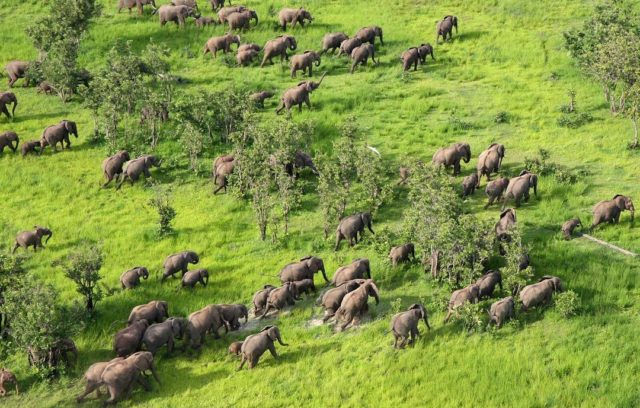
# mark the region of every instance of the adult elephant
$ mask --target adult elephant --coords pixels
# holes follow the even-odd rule
[[[351,53],[352,64],[350,69],[350,73],[354,73],[355,70],[358,65],[366,65],[370,57],[374,65],[378,65],[380,62],[375,60],[375,48],[373,44],[366,43],[359,46],[353,49]]]
[[[122,175],[123,171],[123,164],[130,160],[130,155],[126,150],[122,150],[104,160],[102,166],[103,174],[106,180],[102,187],[106,187],[112,180],[117,179]]]
[[[282,342],[280,331],[277,326],[266,326],[257,334],[248,336],[242,343],[241,352],[241,363],[237,370],[241,370],[247,361],[249,369],[254,368],[258,363],[260,358],[264,353],[268,349],[276,360],[278,357],[274,344],[276,341],[283,346],[288,346],[288,344]]]
[[[349,281],[353,280],[366,278],[371,279],[371,271],[369,258],[359,258],[354,260],[351,264],[340,267],[336,271],[331,282],[332,285],[337,286]]]
[[[101,377],[101,383],[106,386],[111,397],[104,402],[105,405],[114,404],[128,397],[132,389],[136,383],[141,384],[148,392],[151,388],[144,375],[149,370],[156,381],[160,384],[155,365],[153,360],[153,356],[150,352],[142,351],[134,354],[125,359],[111,363],[103,370]]]
[[[503,323],[509,319],[515,317],[515,303],[513,298],[514,297],[510,296],[493,303],[490,308],[489,314],[490,316],[490,323],[495,323],[496,327],[500,328]]]
[[[188,270],[188,264],[197,264],[199,261],[199,256],[193,251],[184,251],[168,256],[164,261],[163,265],[164,273],[163,271],[162,281],[164,281],[169,277],[179,272],[182,272],[182,277]]]
[[[113,349],[118,357],[125,357],[130,355],[139,350],[142,339],[146,330],[149,326],[149,322],[145,319],[141,319],[136,321],[123,329],[116,333],[113,345]]]
[[[76,402],[79,403],[88,395],[94,391],[96,392],[96,397],[100,398],[101,394],[100,392],[100,388],[102,385],[101,378],[104,371],[110,364],[125,360],[121,357],[117,357],[109,361],[103,362],[98,362],[93,364],[88,368],[83,377],[86,382],[85,388],[83,392],[76,398]]]
[[[351,56],[352,51],[356,48],[363,44],[362,40],[360,38],[354,37],[342,41],[340,45],[338,56],[345,55]]]
[[[15,94],[11,92],[2,92],[0,95],[0,113],[3,113],[9,118],[15,117],[15,110],[18,103],[17,98]],[[8,105],[12,105],[12,110],[10,114],[7,108]]]
[[[511,208],[502,212],[499,219],[494,228],[496,236],[499,240],[509,240],[509,231],[517,224],[516,209]]]
[[[526,286],[521,290],[519,295],[523,310],[526,312],[529,308],[544,304],[548,304],[551,300],[552,296],[554,292],[562,292],[563,289],[561,281],[558,277],[552,276],[543,276],[538,283],[533,284]]]
[[[159,17],[160,25],[163,26],[169,22],[173,22],[180,27],[184,27],[185,21],[187,17],[197,17],[196,9],[183,5],[178,6],[168,5],[164,5],[159,8],[153,11],[158,13]]]
[[[227,21],[229,25],[229,30],[246,30],[250,28],[250,24],[251,20],[255,20],[255,26],[259,25],[258,24],[258,17],[256,11],[247,9],[239,12],[234,12],[227,16]]]
[[[364,314],[368,311],[368,298],[373,297],[378,305],[379,303],[379,291],[373,280],[369,279],[356,289],[346,294],[343,299],[340,306],[335,314],[336,320],[343,322],[340,330],[343,330],[350,324],[359,321]]]
[[[279,19],[279,23],[282,29],[282,30],[286,30],[287,24],[291,24],[292,29],[296,24],[300,24],[300,26],[304,27],[305,21],[312,22],[313,20],[311,13],[302,7],[298,8],[300,9],[286,8],[281,10],[278,15]]]
[[[161,161],[156,155],[145,155],[129,161],[124,164],[122,173],[116,189],[120,189],[127,178],[132,186],[142,175],[147,179],[151,177],[150,169],[154,167],[160,167]]]
[[[123,273],[120,278],[120,281],[122,289],[132,289],[140,285],[141,279],[148,280],[149,273],[147,267],[137,266]]]
[[[188,271],[183,274],[181,282],[182,287],[187,287],[193,289],[198,282],[203,286],[206,287],[208,283],[209,277],[209,273],[207,269],[198,269],[196,270]]]
[[[182,339],[187,325],[186,319],[178,317],[171,317],[161,323],[154,324],[148,327],[143,336],[141,343],[151,354],[155,355],[158,350],[165,345],[167,346],[167,352],[171,353],[174,348],[175,340]]]
[[[509,184],[510,180],[507,178],[502,177],[488,183],[485,189],[485,193],[488,199],[488,201],[484,207],[485,209],[487,208],[496,201],[500,201]]]
[[[409,261],[412,256],[414,263],[416,259],[415,256],[415,247],[413,243],[406,243],[406,244],[395,247],[391,249],[388,257],[394,267],[401,263]]]
[[[18,79],[25,78],[25,82],[24,87],[29,86],[30,82],[29,78],[27,76],[27,72],[29,68],[30,63],[27,61],[23,61],[15,60],[10,62],[4,67],[7,73],[9,78],[8,85],[11,89],[15,83]]]
[[[49,243],[48,242],[52,235],[52,231],[45,227],[35,225],[33,231],[23,231],[19,233],[16,237],[15,243],[12,252],[13,254],[19,246],[27,250],[29,246],[33,246],[35,253],[37,247],[44,248],[42,241],[42,237],[47,236],[45,243]]]
[[[456,34],[458,33],[458,20],[456,16],[449,15],[444,17],[441,21],[437,23],[436,30],[436,44],[437,44],[440,36],[444,37],[443,38],[443,42],[447,40],[447,36],[451,41],[453,29],[455,26]]]
[[[290,65],[291,69],[291,77],[295,78],[298,70],[302,70],[304,75],[306,71],[309,77],[313,76],[312,75],[312,69],[314,61],[317,67],[321,62],[320,54],[314,51],[307,50],[302,54],[294,55],[291,59]]]
[[[70,148],[71,144],[69,136],[71,134],[78,138],[78,132],[76,122],[67,120],[62,120],[61,122],[55,125],[48,126],[43,132],[41,136],[40,143],[41,148],[39,154],[43,153],[45,146],[50,145],[54,151],[57,151],[57,144],[60,143],[63,150],[66,143],[66,148]]]
[[[626,210],[630,211],[630,219],[633,223],[634,215],[634,205],[630,197],[617,194],[610,200],[602,201],[595,205],[592,211],[593,219],[590,229],[591,230],[603,222],[618,223],[622,212]]]
[[[207,332],[211,332],[215,338],[221,338],[218,332],[220,328],[228,329],[227,323],[223,320],[220,308],[216,305],[208,305],[201,309],[189,315],[186,332],[187,343],[191,346],[192,349],[199,349],[204,344]]]
[[[254,315],[257,316],[262,314],[267,303],[268,297],[271,291],[275,290],[278,287],[268,284],[263,286],[263,288],[256,292],[253,297],[252,302],[254,306]]]
[[[381,45],[384,45],[383,40],[383,32],[381,27],[377,26],[371,26],[369,27],[364,27],[357,31],[355,35],[356,38],[360,39],[363,43],[368,42],[373,45],[376,37],[379,37]]]
[[[478,279],[475,283],[479,288],[479,298],[481,299],[485,297],[491,297],[495,289],[496,285],[500,285],[500,290],[503,290],[502,277],[499,271],[489,271]]]
[[[361,279],[357,279],[355,280],[347,281],[325,292],[318,298],[316,303],[324,308],[325,312],[323,319],[323,323],[334,317],[336,312],[339,308],[344,297],[347,294],[355,290],[367,280]]]
[[[231,51],[231,44],[237,44],[238,48],[240,45],[240,36],[238,35],[227,34],[223,36],[213,37],[208,40],[204,46],[203,51],[204,54],[211,53],[213,59],[217,57],[217,51],[220,50],[225,54]]]
[[[428,317],[426,309],[422,304],[414,304],[409,307],[407,311],[396,314],[391,318],[391,331],[394,337],[393,348],[404,348],[407,343],[412,344],[419,335],[418,324],[420,320],[423,320],[428,330],[432,329],[431,328],[428,321]],[[401,342],[398,344],[398,339]]]
[[[150,5],[154,11],[157,7],[154,0],[119,0],[118,5],[118,13],[120,13],[122,9],[127,8],[130,14],[133,7],[137,7],[138,12],[139,16],[143,14],[143,7],[146,5]]]
[[[220,23],[223,24],[227,23],[227,19],[232,13],[244,11],[248,9],[244,6],[236,6],[232,7],[223,7],[218,11],[218,15]]]
[[[311,106],[309,96],[314,91],[320,86],[326,74],[326,71],[321,77],[319,82],[307,81],[300,82],[296,87],[290,88],[284,92],[281,98],[281,106],[275,111],[279,115],[281,111],[285,109],[290,112],[292,107],[297,105],[301,113],[302,109],[302,104],[305,103],[310,110]]]
[[[284,266],[279,273],[279,277],[282,283],[296,281],[300,281],[306,279],[313,279],[315,274],[320,271],[326,283],[330,282],[327,277],[323,260],[321,258],[314,256],[308,256],[303,258],[302,258],[297,262],[290,263]]]
[[[336,49],[339,49],[342,42],[349,39],[348,35],[343,32],[337,32],[335,33],[328,33],[323,37],[322,42],[322,50],[320,53],[321,55],[327,52],[334,54]]]
[[[244,324],[248,323],[248,311],[247,307],[243,304],[219,304],[219,309],[225,322],[227,322],[229,329],[233,331],[238,330],[241,326],[240,319],[244,317]]]
[[[490,180],[491,173],[496,173],[500,170],[501,164],[505,154],[505,147],[501,144],[493,143],[485,150],[479,155],[477,166],[477,175],[478,179],[477,186],[479,187],[482,175],[486,176],[488,183]]]
[[[9,147],[13,152],[16,152],[18,147],[19,141],[19,137],[16,132],[12,131],[8,131],[0,134],[0,153],[3,153],[5,147]]]
[[[285,282],[282,286],[273,290],[269,293],[264,311],[258,319],[263,319],[272,308],[278,311],[282,310],[286,305],[293,306],[298,297],[297,288],[292,282]]]
[[[281,62],[285,60],[289,60],[287,50],[293,51],[297,49],[297,43],[296,39],[292,36],[288,35],[282,35],[266,42],[264,48],[264,55],[260,67],[263,67],[268,60],[270,64],[273,64],[272,58],[280,55]]]
[[[145,320],[151,323],[159,323],[165,320],[169,316],[168,305],[167,301],[155,300],[142,305],[139,305],[133,308],[128,318],[128,324],[130,325],[140,320]]]
[[[433,165],[440,165],[446,168],[453,167],[453,175],[455,176],[459,174],[461,169],[460,163],[462,159],[466,163],[470,162],[471,154],[470,144],[466,143],[456,143],[447,147],[439,149],[433,156],[432,161]]]
[[[515,202],[515,206],[518,207],[523,199],[526,203],[529,199],[529,192],[533,187],[534,193],[537,197],[537,189],[538,179],[537,175],[532,173],[527,170],[523,170],[518,177],[515,177],[510,180],[504,195],[502,210],[506,207],[506,204],[509,199],[513,199]]]
[[[364,232],[366,226],[372,234],[375,234],[372,228],[372,215],[368,212],[360,212],[341,219],[336,231],[336,243],[334,251],[338,250],[341,240],[348,239],[351,246],[358,243],[358,233],[361,241]]]
[[[479,285],[473,284],[461,289],[457,290],[452,293],[448,306],[448,312],[444,320],[444,324],[448,322],[452,314],[456,309],[465,304],[469,302],[478,303],[480,290]]]

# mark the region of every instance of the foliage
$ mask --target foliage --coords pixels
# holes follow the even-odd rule
[[[566,290],[568,291],[554,294],[554,301],[555,309],[565,318],[569,318],[574,316],[578,314],[581,307],[581,303],[579,295],[575,292],[571,290]]]
[[[158,227],[156,231],[158,238],[162,238],[172,233],[173,231],[172,222],[176,215],[176,211],[171,203],[171,196],[168,191],[160,187],[154,187],[155,193],[153,197],[149,200],[149,205],[157,211],[158,215]]]
[[[103,255],[100,247],[94,245],[79,250],[70,254],[67,258],[63,265],[64,272],[66,277],[74,282],[76,286],[76,291],[84,297],[86,310],[91,313],[99,301],[103,299],[108,292],[100,282],[102,278],[100,271],[103,261]]]

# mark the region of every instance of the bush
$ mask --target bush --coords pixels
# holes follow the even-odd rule
[[[562,317],[567,318],[577,315],[579,311],[581,306],[581,302],[578,294],[573,291],[569,290],[568,291],[556,294],[554,300],[555,307]]]

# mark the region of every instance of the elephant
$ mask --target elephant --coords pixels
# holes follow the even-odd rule
[[[214,161],[214,184],[219,187],[213,191],[214,195],[218,193],[222,188],[226,194],[228,182],[228,177],[233,171],[235,167],[236,163],[234,159],[230,161],[224,161],[216,166]]]
[[[231,34],[227,34],[223,36],[214,37],[210,38],[206,43],[203,49],[203,54],[211,53],[213,59],[217,57],[217,51],[220,50],[224,53],[231,52],[231,45],[235,43],[238,47],[240,44],[240,36]]]
[[[141,278],[147,281],[149,274],[147,267],[137,266],[123,273],[120,278],[120,281],[122,289],[132,289],[139,286]]]
[[[376,304],[379,304],[379,291],[373,280],[367,279],[356,289],[346,294],[343,298],[340,306],[336,312],[335,315],[337,321],[342,321],[341,330],[344,330],[350,323],[354,323],[360,319],[368,309],[368,297],[372,297],[376,299]]]
[[[338,56],[345,55],[351,56],[353,50],[363,44],[363,42],[360,38],[354,37],[345,40],[341,42],[339,49]]]
[[[381,27],[377,26],[372,26],[368,27],[364,27],[357,31],[354,38],[358,38],[364,43],[368,42],[373,45],[376,37],[379,37],[381,45],[384,45],[383,38],[383,32]]]
[[[129,161],[124,164],[122,173],[119,181],[116,187],[119,190],[127,178],[132,186],[142,175],[147,179],[152,177],[149,170],[154,167],[161,167],[161,161],[156,155],[144,155]]]
[[[248,323],[248,310],[246,306],[242,304],[222,304],[218,305],[222,314],[222,317],[225,322],[227,322],[230,331],[238,330],[241,326],[240,319],[243,318],[245,319],[244,324]]]
[[[462,159],[466,163],[470,162],[471,154],[470,144],[466,143],[454,143],[456,144],[440,149],[433,155],[432,162],[435,165],[440,165],[446,168],[453,166],[453,176],[460,174],[460,162]]]
[[[515,226],[517,222],[516,209],[511,208],[504,211],[500,215],[500,219],[496,224],[494,229],[496,234],[496,237],[500,240],[509,240],[509,230]]]
[[[415,255],[415,247],[413,243],[407,243],[400,246],[393,247],[390,251],[388,257],[394,267],[401,263],[405,262],[410,261],[410,255],[415,263],[416,258]]]
[[[225,1],[226,0],[210,0],[211,8],[212,6],[212,11],[214,11],[222,7],[224,7]]]
[[[499,271],[489,271],[482,276],[475,283],[479,288],[479,292],[478,296],[480,300],[485,297],[491,297],[495,289],[496,285],[500,285],[500,290],[503,290],[502,277]]]
[[[45,243],[49,243],[48,242],[52,235],[52,231],[45,227],[35,225],[33,231],[23,231],[19,233],[16,237],[15,243],[12,252],[13,254],[19,246],[27,250],[29,246],[33,246],[35,252],[37,249],[37,247],[44,248],[42,241],[42,236],[47,236]]]
[[[298,70],[302,70],[303,72],[307,71],[310,78],[312,75],[312,68],[314,61],[318,67],[321,62],[320,54],[314,51],[307,50],[302,54],[292,56],[290,64],[291,70],[291,77],[295,78]]]
[[[2,92],[0,95],[0,114],[3,113],[9,118],[15,117],[15,110],[18,103],[17,98],[15,94],[11,92]],[[12,105],[12,110],[10,114],[7,108],[8,105]]]
[[[371,279],[370,261],[366,258],[357,258],[350,264],[338,268],[335,273],[331,282],[332,285],[337,286],[351,280],[367,278]]]
[[[35,154],[39,153],[40,145],[40,141],[38,140],[30,140],[32,141],[27,141],[22,143],[21,148],[21,153],[23,157],[27,155],[30,152]]]
[[[215,338],[220,338],[218,331],[223,327],[228,330],[227,323],[223,320],[221,311],[219,306],[215,305],[208,305],[203,308],[189,315],[186,332],[187,340],[185,343],[190,345],[192,349],[199,349],[205,341],[206,333],[211,332]]]
[[[314,283],[313,279],[302,279],[304,280],[294,281],[291,283],[296,287],[295,291],[298,295],[298,300],[300,295],[305,294],[312,293],[310,292],[316,293],[317,291],[316,287]]]
[[[411,172],[410,168],[404,166],[400,166],[402,167],[399,167],[399,171],[400,179],[397,184],[400,185],[406,185],[411,174]]]
[[[472,173],[471,175],[465,177],[462,182],[462,197],[466,197],[474,194],[478,183],[478,177],[476,173]]]
[[[250,21],[255,19],[255,27],[258,23],[258,18],[256,10],[246,10],[232,13],[226,17],[229,24],[229,30],[235,30],[239,29],[241,30],[245,30],[250,28]]]
[[[268,349],[274,358],[278,358],[274,344],[276,340],[283,346],[288,346],[288,344],[282,342],[281,335],[278,326],[265,326],[259,333],[246,337],[242,344],[241,351],[241,363],[237,370],[237,371],[241,370],[247,361],[249,369],[254,368],[258,363],[261,356]]]
[[[53,150],[57,152],[57,144],[60,143],[63,150],[66,143],[66,148],[70,148],[71,145],[69,137],[69,133],[78,138],[77,124],[74,121],[62,120],[59,124],[53,125],[46,128],[43,132],[40,141],[40,146],[41,146],[39,154],[43,152],[45,147],[48,145],[52,146]]]
[[[349,39],[349,36],[342,32],[337,32],[335,33],[328,33],[323,37],[322,42],[322,50],[320,53],[321,55],[329,51],[334,54],[336,49],[339,49],[342,42]]]
[[[529,199],[529,191],[532,187],[536,196],[537,196],[537,190],[538,176],[526,170],[523,170],[518,177],[511,178],[504,194],[502,209],[503,211],[506,206],[506,204],[509,199],[515,199],[515,206],[518,207],[523,198],[526,203]]]
[[[464,288],[454,291],[451,296],[448,306],[448,312],[444,320],[444,324],[448,322],[454,310],[468,302],[478,303],[479,300],[480,288],[477,284],[472,284]]]
[[[419,335],[418,324],[421,319],[425,322],[427,329],[431,330],[426,309],[422,304],[414,304],[409,307],[407,311],[396,314],[391,318],[391,327],[390,329],[394,337],[393,348],[404,348],[408,342],[408,344],[413,344]],[[401,342],[398,344],[398,339]]]
[[[598,225],[604,222],[615,223],[619,222],[621,213],[625,210],[630,211],[630,221],[633,222],[635,209],[634,210],[634,205],[630,197],[618,194],[614,196],[612,200],[608,200],[602,201],[595,205],[592,211],[593,217],[592,225],[591,225],[590,230],[592,230]]]
[[[0,134],[0,153],[2,153],[5,147],[9,147],[13,152],[16,152],[19,142],[19,137],[17,133],[12,131],[8,131]]]
[[[107,186],[112,180],[117,179],[123,174],[123,167],[124,163],[130,160],[130,155],[126,150],[122,150],[104,160],[102,163],[102,167],[104,178],[105,176],[106,182],[102,186],[103,188]]]
[[[178,317],[171,317],[161,323],[157,323],[152,325],[147,328],[143,336],[141,343],[151,354],[155,355],[158,350],[159,349],[166,344],[168,353],[173,353],[175,339],[182,339],[186,328],[187,323],[186,319]]]
[[[256,292],[253,297],[252,302],[254,306],[254,315],[257,316],[262,313],[266,306],[268,297],[271,291],[277,288],[272,285],[264,285],[262,289]]]
[[[100,382],[107,387],[110,397],[103,405],[114,404],[128,397],[132,390],[135,383],[139,383],[148,391],[152,388],[144,377],[145,371],[150,371],[156,381],[160,384],[152,354],[146,351],[142,351],[134,354],[123,360],[113,362],[106,366],[102,373]]]
[[[209,278],[209,273],[207,269],[198,269],[196,270],[188,271],[183,274],[181,282],[182,287],[187,287],[193,289],[197,283],[201,283],[205,287],[207,286]]]
[[[361,241],[364,232],[366,226],[372,234],[375,234],[372,228],[372,217],[370,212],[360,212],[341,219],[336,230],[336,244],[334,250],[336,252],[342,239],[348,239],[351,246],[358,243],[358,233]]]
[[[218,11],[218,15],[220,23],[223,24],[227,23],[227,19],[230,14],[237,12],[241,12],[247,10],[247,8],[243,6],[236,6],[232,7],[223,7]]]
[[[340,306],[343,298],[346,294],[351,292],[356,289],[365,282],[365,279],[354,279],[356,280],[351,280],[338,285],[334,288],[330,289],[322,294],[317,300],[317,304],[322,306],[325,310],[325,314],[323,318],[323,323],[333,317]]]
[[[86,381],[85,390],[76,398],[76,402],[80,403],[85,397],[94,391],[96,391],[97,398],[100,398],[101,394],[100,391],[102,374],[108,365],[125,360],[121,357],[117,357],[109,361],[103,362],[98,362],[93,364],[88,368],[83,377]]]
[[[157,7],[154,0],[119,0],[118,5],[118,13],[120,13],[123,8],[127,8],[130,14],[133,7],[137,7],[139,16],[143,14],[143,7],[146,5],[150,5],[154,9],[158,8]]]
[[[563,290],[562,284],[559,278],[552,276],[543,276],[537,283],[526,286],[521,290],[519,295],[523,310],[526,312],[529,308],[548,303],[551,299],[554,292],[562,292]]]
[[[126,357],[138,351],[145,332],[149,326],[149,322],[145,319],[141,319],[136,321],[123,329],[117,332],[114,339],[113,349],[118,357]]]
[[[237,64],[240,66],[247,66],[253,63],[254,58],[258,56],[259,52],[255,50],[251,49],[247,49],[249,50],[239,51],[237,52],[236,57]],[[264,104],[262,104],[261,107],[264,107]]]
[[[355,70],[358,65],[366,65],[369,57],[370,57],[374,65],[378,65],[380,62],[375,60],[375,48],[373,44],[365,43],[353,49],[351,53],[352,64],[350,69],[350,73],[354,73]]]
[[[488,183],[490,180],[491,173],[496,173],[500,170],[501,164],[505,154],[505,147],[501,144],[493,143],[485,150],[479,155],[477,166],[477,186],[479,187],[482,175],[486,175]]]
[[[262,91],[260,92],[252,93],[250,96],[250,100],[260,107],[264,109],[264,101],[276,95],[272,92],[268,91]]]
[[[561,229],[565,240],[570,240],[574,230],[577,227],[583,227],[579,218],[575,218],[569,220],[564,223],[563,224]]]
[[[327,277],[324,264],[321,258],[313,256],[308,256],[303,258],[302,258],[297,262],[290,263],[284,266],[279,273],[279,276],[282,283],[294,281],[300,281],[304,279],[313,279],[315,274],[320,270],[326,283],[330,282]]]
[[[6,396],[7,392],[5,388],[5,384],[12,383],[15,387],[15,391],[16,395],[19,395],[19,388],[17,379],[15,375],[10,371],[2,367],[0,370],[0,397]]]
[[[286,282],[280,287],[276,288],[269,292],[267,299],[266,306],[262,314],[258,319],[263,319],[268,313],[272,309],[279,311],[287,305],[291,306],[295,304],[295,300],[298,298],[297,287],[291,282]]]
[[[229,345],[228,352],[237,356],[240,356],[243,343],[242,341],[237,341],[233,342]]]
[[[30,85],[30,80],[26,75],[29,68],[30,63],[27,61],[23,61],[15,60],[9,62],[5,67],[9,78],[8,83],[9,88],[12,88],[15,83],[18,79],[25,78],[24,86],[26,87]]]
[[[302,28],[304,27],[306,19],[310,24],[313,20],[311,13],[302,7],[298,8],[300,9],[285,8],[280,11],[278,15],[279,19],[279,23],[282,29],[282,30],[286,30],[287,24],[291,24],[292,29],[298,22]]]
[[[454,26],[457,34],[458,32],[458,20],[456,16],[452,16],[448,15],[443,18],[443,20],[437,23],[436,32],[437,36],[436,37],[436,45],[441,35],[446,43],[447,35],[450,41],[452,38],[452,33]]]
[[[218,22],[218,20],[213,18],[214,17],[203,17],[201,16],[195,19],[195,21],[196,27],[200,28],[204,28],[206,26],[216,25]]]
[[[300,82],[296,87],[290,88],[284,92],[281,98],[281,106],[275,111],[278,114],[285,109],[290,113],[292,107],[298,104],[299,111],[302,112],[302,104],[305,103],[310,110],[312,105],[310,104],[309,95],[320,86],[326,74],[326,71],[321,77],[319,82],[305,81]]]
[[[185,21],[187,17],[192,17],[197,18],[196,9],[183,5],[176,6],[170,5],[164,5],[153,11],[158,13],[159,17],[160,25],[163,26],[169,22],[173,22],[180,27],[184,27]]]
[[[188,264],[197,264],[199,261],[199,256],[193,251],[184,251],[179,253],[168,256],[165,260],[163,264],[164,272],[162,277],[162,281],[164,281],[169,277],[181,271],[183,277],[188,270]]]
[[[260,67],[263,67],[268,60],[270,64],[273,64],[272,58],[279,55],[281,58],[281,62],[285,60],[290,60],[287,54],[287,50],[295,51],[297,48],[297,43],[296,39],[292,36],[288,35],[281,35],[272,40],[268,40],[265,44],[264,49],[264,55]]]
[[[510,181],[508,178],[501,177],[488,183],[485,189],[485,193],[488,198],[488,201],[483,208],[487,208],[497,200],[499,202],[502,198],[504,191],[506,191]]]
[[[493,303],[490,308],[489,314],[490,318],[490,323],[495,323],[496,327],[500,328],[504,322],[510,319],[515,317],[515,305],[513,297],[509,296]]]
[[[168,305],[166,301],[153,300],[146,304],[135,306],[130,313],[128,320],[128,324],[131,325],[140,320],[145,320],[150,323],[159,323],[164,321],[169,316]]]

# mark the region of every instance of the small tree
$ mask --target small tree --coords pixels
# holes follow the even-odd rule
[[[92,314],[97,303],[105,296],[105,292],[99,283],[102,278],[100,274],[103,258],[101,249],[97,246],[90,246],[69,255],[64,265],[65,276],[71,280],[76,284],[76,291],[84,297],[86,310]]]
[[[158,223],[157,236],[161,238],[172,233],[173,229],[171,224],[176,215],[176,211],[171,205],[171,197],[169,192],[159,187],[155,187],[155,196],[149,200],[149,205],[153,207],[158,213]]]

